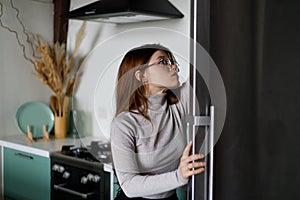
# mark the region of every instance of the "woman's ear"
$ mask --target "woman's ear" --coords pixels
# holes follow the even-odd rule
[[[137,70],[135,73],[135,77],[138,81],[143,83],[144,85],[147,81],[147,74],[144,72],[139,71],[141,70]]]
[[[141,71],[139,70],[138,69],[135,73],[135,78],[139,81],[141,81]]]

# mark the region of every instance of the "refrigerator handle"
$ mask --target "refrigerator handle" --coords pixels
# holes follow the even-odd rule
[[[213,200],[213,173],[214,167],[213,169],[214,163],[214,149],[213,151],[214,143],[214,132],[215,114],[215,110],[214,106],[210,106],[210,116],[193,116],[189,115],[186,119],[187,123],[187,133],[189,133],[189,129],[193,127],[199,126],[203,126],[208,128],[209,133],[207,139],[206,144],[208,144],[208,149],[207,149],[210,154],[209,159],[209,168],[207,169],[209,173],[207,179],[208,179],[206,187],[207,188],[206,190],[207,194],[205,195],[206,199],[207,200]],[[191,198],[188,199],[194,200],[194,194],[195,189],[194,180],[194,175],[192,178],[192,191]],[[193,142],[195,142],[195,138],[194,127],[193,130],[193,137],[192,135]],[[193,153],[195,153],[194,149],[193,148]],[[189,142],[190,138],[188,138]]]
[[[208,185],[208,200],[213,200],[213,182],[214,158],[214,133],[215,113],[214,106],[211,106],[210,108],[210,112],[211,116],[209,130],[210,134],[209,135],[209,142],[210,152],[209,163],[210,161],[209,170]]]

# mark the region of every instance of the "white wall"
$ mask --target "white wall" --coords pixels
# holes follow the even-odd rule
[[[0,127],[1,129],[0,136],[21,134],[17,128],[15,121],[15,114],[18,107],[22,104],[29,101],[40,101],[48,104],[49,98],[51,94],[47,87],[42,84],[33,74],[33,66],[30,62],[26,61],[22,55],[21,50],[17,43],[14,35],[1,27],[0,28],[0,38],[1,42],[0,49],[0,91],[1,95],[0,102]],[[43,36],[47,40],[51,42],[53,39],[53,5],[50,0],[13,0],[14,4],[20,11],[20,17],[29,31],[33,33],[37,33]],[[16,21],[15,16],[16,12],[11,8],[9,0],[0,0],[3,5],[4,3],[3,23],[6,25],[11,27],[21,34],[20,24]]]
[[[171,49],[175,54],[175,56],[181,65],[180,80],[186,80],[188,72],[189,48],[190,22],[190,1],[182,0],[171,0],[170,2],[176,6],[184,15],[184,18],[161,21],[149,22],[121,25],[96,22],[87,22],[86,35],[84,40],[80,49],[80,57],[86,57],[81,67],[82,77],[76,84],[77,89],[74,95],[74,108],[79,116],[76,124],[80,135],[92,135],[102,137],[109,137],[109,126],[114,113],[114,96],[115,82],[117,70],[121,60],[125,53],[132,48],[148,43],[159,43]],[[82,23],[80,20],[69,20],[68,49],[72,50],[74,45],[77,31]],[[91,2],[90,0],[71,0],[71,9],[77,8],[81,5]]]

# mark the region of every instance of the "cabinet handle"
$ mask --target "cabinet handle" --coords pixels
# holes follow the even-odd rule
[[[15,153],[15,157],[16,156],[27,159],[31,160],[35,159],[31,156],[20,153]]]

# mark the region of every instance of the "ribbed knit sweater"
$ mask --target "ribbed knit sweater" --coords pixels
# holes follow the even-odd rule
[[[170,106],[166,100],[166,93],[152,95],[148,98],[149,108],[148,112],[151,122],[146,119],[141,115],[130,112],[121,112],[113,121],[111,127],[111,144],[114,167],[119,183],[125,194],[129,197],[142,197],[152,199],[166,198],[174,194],[177,188],[187,184],[188,181],[181,176],[178,169],[180,159],[186,145],[186,138],[184,134],[183,121],[188,108],[188,84],[183,84],[176,92],[179,102]]]

